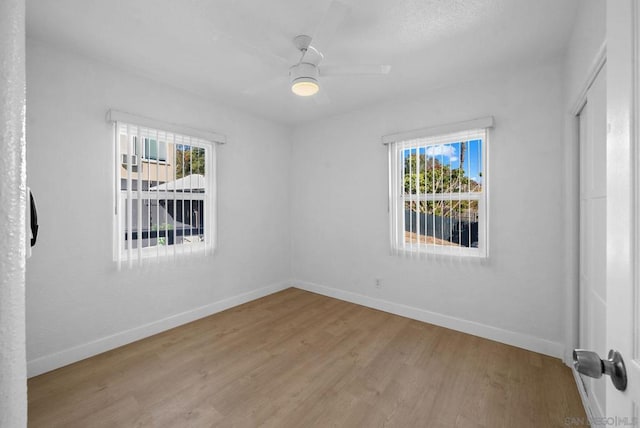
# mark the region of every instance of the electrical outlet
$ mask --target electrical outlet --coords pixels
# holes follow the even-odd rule
[[[378,278],[376,278],[375,281],[375,288],[380,289],[382,287],[382,283],[380,279]]]

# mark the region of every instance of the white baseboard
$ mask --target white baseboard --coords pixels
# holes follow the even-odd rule
[[[27,369],[28,377],[32,377],[70,364],[81,360],[116,348],[199,319],[291,287],[287,281],[278,283],[237,295],[233,296],[156,321],[70,348],[51,354],[36,358],[27,362]]]
[[[422,309],[364,295],[303,281],[292,281],[291,285],[296,288],[335,298],[386,312],[459,331],[539,353],[561,359],[564,355],[564,344],[528,335],[483,324]]]

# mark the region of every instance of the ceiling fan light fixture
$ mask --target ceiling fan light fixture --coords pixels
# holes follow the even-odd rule
[[[290,78],[292,92],[299,96],[306,97],[315,95],[320,89],[318,68],[315,64],[307,63],[298,63],[290,68],[289,74]]]
[[[316,79],[309,77],[301,77],[296,79],[292,82],[291,89],[294,94],[300,96],[304,97],[311,96],[315,95],[320,89],[318,81]]]

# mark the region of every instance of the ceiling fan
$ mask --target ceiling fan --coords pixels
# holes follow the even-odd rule
[[[390,71],[391,65],[320,65],[325,55],[319,50],[327,47],[338,26],[342,21],[349,10],[347,6],[338,1],[334,0],[330,5],[321,24],[313,37],[308,35],[299,35],[293,38],[293,45],[301,52],[298,62],[288,68],[288,79],[284,74],[284,69],[282,75],[269,81],[244,90],[244,94],[252,94],[273,86],[279,86],[283,83],[288,81],[291,91],[298,96],[305,97],[313,96],[315,101],[322,104],[328,103],[329,99],[324,88],[321,89],[321,78],[330,76],[387,75]]]

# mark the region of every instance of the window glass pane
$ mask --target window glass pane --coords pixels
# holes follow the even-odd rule
[[[128,248],[129,242],[131,240],[131,248],[137,248],[138,234],[142,232],[140,226],[138,223],[137,213],[138,211],[139,205],[137,200],[128,201],[125,199],[123,207],[124,207],[124,212],[128,213],[129,202],[131,203],[132,215],[131,224],[128,223],[127,215],[125,215],[124,228],[124,248]]]
[[[158,144],[158,160],[161,161],[167,161],[167,143],[164,141],[160,141]]]
[[[440,246],[448,246],[472,248],[478,248],[478,200],[449,201],[441,200],[439,201],[404,202],[404,235],[406,244],[424,244]]]
[[[439,194],[469,192],[482,192],[482,139],[475,140],[465,141],[411,148],[403,150],[401,154],[403,181],[403,194]]]
[[[136,150],[136,140],[135,136],[129,137],[125,134],[119,134],[120,158],[118,161],[120,165],[121,190],[126,190],[127,188],[126,184],[127,178],[130,174],[133,179],[136,177],[138,169],[138,158]],[[132,141],[132,149],[131,154],[129,148],[129,141]]]
[[[188,244],[204,242],[204,217],[205,213],[204,208],[204,201],[200,200],[175,200],[177,201],[167,200],[168,208],[168,213],[175,222],[174,232],[176,244]]]
[[[203,148],[179,144],[176,147],[176,174],[177,178],[187,177],[192,174],[205,175],[205,149]]]
[[[147,138],[145,138],[144,141],[144,157],[147,159],[153,160],[157,160],[158,156],[157,144],[156,140]]]
[[[143,248],[156,246],[194,244],[204,242],[204,217],[205,213],[203,200],[165,200],[143,199],[141,206],[136,199],[131,201],[132,209],[132,228],[125,226],[124,245],[127,249],[127,240],[132,239],[131,248],[137,248],[139,234]],[[142,209],[142,223],[138,225],[138,209]],[[125,200],[124,206],[126,211],[129,202]]]

